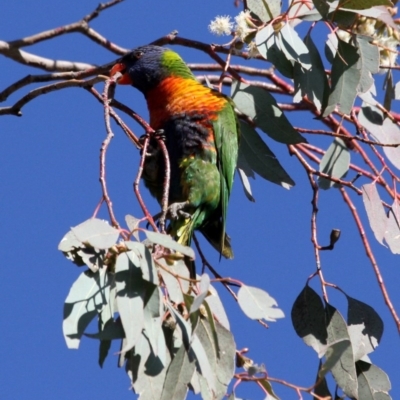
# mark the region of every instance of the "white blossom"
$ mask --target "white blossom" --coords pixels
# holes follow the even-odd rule
[[[247,48],[248,54],[250,58],[253,58],[260,55],[260,54],[257,47],[256,43],[253,41],[251,41],[247,46]]]
[[[248,19],[250,19],[250,12],[251,11],[247,10],[239,13],[235,18],[236,25],[235,28],[236,33],[241,40],[244,40],[249,33],[253,30],[249,25],[248,23]]]
[[[208,27],[211,33],[215,34],[219,36],[224,35],[230,35],[233,28],[233,24],[231,21],[231,17],[229,16],[218,16],[213,20],[212,20]]]

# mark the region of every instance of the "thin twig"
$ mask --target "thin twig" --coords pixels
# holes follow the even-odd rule
[[[103,93],[104,115],[107,134],[106,139],[102,143],[100,154],[100,181],[103,193],[104,200],[107,206],[111,222],[114,227],[121,229],[119,224],[115,217],[113,210],[112,203],[108,193],[106,181],[106,153],[110,143],[114,135],[111,128],[110,119],[110,115],[109,98],[108,94],[111,86],[116,84],[116,76],[106,81],[105,84]]]

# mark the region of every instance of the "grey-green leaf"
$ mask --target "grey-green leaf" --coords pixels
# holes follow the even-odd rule
[[[338,49],[335,56],[332,67],[331,79],[332,83],[331,89],[331,93],[329,97],[328,105],[325,110],[323,116],[327,116],[338,107],[339,111],[345,114],[350,114],[352,108],[356,97],[361,78],[361,71],[358,67],[358,62],[359,58],[358,49],[351,45],[339,39],[338,44]]]
[[[124,352],[130,350],[136,343],[139,339],[144,325],[144,315],[143,311],[144,305],[144,290],[143,283],[145,282],[142,278],[142,273],[139,265],[133,264],[129,256],[128,252],[120,254],[117,258],[115,269],[115,275],[117,294],[116,294],[118,309],[122,322],[126,336],[126,340],[125,347],[120,351]]]
[[[386,226],[387,222],[387,218],[378,192],[375,183],[371,183],[369,184],[365,184],[361,187],[363,200],[370,226],[378,242],[382,245],[384,245],[383,241],[385,236]]]
[[[293,326],[298,336],[302,338],[305,343],[316,351],[319,357],[322,357],[325,353],[327,346],[327,333],[325,323],[325,313],[323,304],[321,298],[313,289],[306,285],[296,299],[292,308],[291,315]]]
[[[240,146],[238,155],[237,164],[237,170],[246,196],[251,202],[255,202],[255,200],[252,194],[251,186],[248,178],[251,177],[254,179],[255,176],[254,173],[248,164],[246,160],[242,150],[241,151],[242,146]]]
[[[94,218],[92,218],[75,227],[71,228],[71,230],[80,242],[87,243],[93,247],[100,249],[107,249],[113,246],[117,242],[119,235],[119,231],[109,225],[106,221]]]
[[[263,89],[240,82],[234,81],[232,85],[232,90],[231,95],[238,109],[253,120],[255,124],[276,141],[287,144],[293,144],[305,142],[305,139],[295,130],[286,117],[283,112],[278,106],[275,99],[270,93]]]
[[[283,168],[276,157],[259,135],[251,126],[240,120],[241,134],[241,139],[239,151],[239,155],[245,159],[247,164],[252,170],[265,179],[281,186],[289,190],[295,183]]]
[[[257,32],[255,39],[256,45],[259,52],[263,57],[274,65],[278,70],[281,74],[288,78],[293,78],[293,63],[287,59],[283,52],[281,48],[280,41],[278,38],[278,34],[276,34],[271,23],[265,27]]]
[[[139,224],[141,220],[129,214],[125,216],[125,221],[133,237],[138,241],[140,241],[140,240],[138,232]]]
[[[168,365],[169,365],[170,361],[169,351],[166,352],[166,360],[164,364],[160,358],[155,355],[152,350],[149,342],[146,337],[142,334],[134,348],[131,352],[126,367],[127,372],[131,379],[133,388],[136,393],[139,394],[139,400],[159,400],[162,392]]]
[[[385,6],[389,7],[393,6],[392,2],[388,0],[339,0],[339,6],[342,6],[347,8],[348,9],[360,10],[369,9],[372,7],[377,6]]]
[[[192,259],[195,259],[195,254],[192,248],[188,247],[189,246],[184,246],[174,240],[168,235],[163,234],[155,232],[144,230],[144,232],[149,240],[153,243],[161,245],[172,250],[174,250],[188,256]]]
[[[204,274],[201,276],[201,280],[199,285],[200,289],[200,291],[196,297],[195,297],[193,302],[190,308],[190,312],[191,314],[195,312],[199,309],[207,295],[208,295],[208,292],[210,284],[210,278],[208,274]]]
[[[351,338],[355,361],[357,361],[365,356],[375,350],[379,343],[383,334],[384,325],[382,320],[378,313],[370,306],[349,296],[346,296],[348,301],[348,315],[347,319],[348,329]]]
[[[350,153],[347,147],[342,139],[336,138],[330,146],[321,160],[319,168],[320,172],[322,172],[332,177],[340,179],[347,173],[350,165]],[[318,183],[320,188],[325,190],[330,188],[336,183],[328,179],[319,176]]]
[[[354,357],[353,353],[352,346],[347,346],[344,350],[339,361],[332,367],[331,371],[336,382],[346,395],[352,398],[357,398],[357,392],[358,388]],[[347,326],[341,314],[333,307],[329,304],[326,304],[327,327],[328,339],[328,345],[330,346],[335,343],[343,341],[350,341],[350,337],[347,330]]]
[[[300,102],[305,95],[309,101],[313,102],[317,109],[322,113],[327,104],[329,95],[329,86],[327,77],[323,63],[320,55],[309,33],[304,40],[304,44],[307,46],[312,66],[310,69],[306,69],[297,63],[294,67],[294,72],[295,94],[293,98],[295,102]]]
[[[281,0],[247,0],[246,4],[249,10],[253,13],[263,22],[267,22],[279,15],[281,11]]]
[[[73,284],[65,301],[64,308],[63,332],[68,348],[75,349],[79,347],[80,341],[85,329],[96,315],[101,312],[102,308],[107,305],[105,299],[104,293],[110,290],[110,276],[103,269],[95,273],[91,271],[83,272]]]
[[[168,369],[161,395],[160,400],[184,400],[186,397],[188,389],[188,385],[191,380],[195,367],[195,360],[190,361],[184,346],[181,346],[172,361]]]
[[[356,38],[358,46],[358,50],[359,58],[357,67],[361,70],[361,76],[359,85],[358,92],[362,93],[366,93],[371,87],[374,83],[374,78],[373,80],[372,74],[379,72],[379,48],[375,45],[370,44],[371,38],[359,35],[357,35]]]
[[[245,285],[242,285],[238,292],[238,302],[243,312],[251,319],[264,319],[268,321],[275,321],[279,318],[283,318],[284,314],[282,310],[276,307],[277,303],[275,299],[270,296],[266,291],[258,288]]]
[[[299,64],[303,68],[307,70],[311,69],[311,61],[308,48],[301,39],[297,33],[290,24],[286,23],[279,32],[278,37],[280,41],[280,46],[283,52],[288,60]]]
[[[388,118],[383,119],[383,115],[380,110],[373,106],[363,104],[358,117],[360,124],[369,131],[372,136],[377,142],[385,144],[400,144],[400,128]],[[400,169],[400,146],[395,147],[385,147],[382,149],[389,160],[396,168]]]
[[[389,379],[386,373],[382,370],[376,366],[360,360],[356,364],[357,369],[358,387],[358,399],[367,400],[392,400],[388,393],[391,388],[391,384]]]

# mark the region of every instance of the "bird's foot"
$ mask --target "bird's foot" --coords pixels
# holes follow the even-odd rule
[[[189,219],[191,218],[191,214],[186,212],[183,210],[188,204],[187,202],[178,202],[171,204],[168,208],[168,212],[172,219],[177,219],[180,217],[184,217],[185,219]]]
[[[158,140],[159,139],[164,140],[162,141],[166,141],[166,137],[165,133],[163,129],[159,129],[155,131],[152,136],[153,138]]]

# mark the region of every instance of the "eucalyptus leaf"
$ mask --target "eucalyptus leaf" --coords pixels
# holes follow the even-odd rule
[[[245,158],[246,163],[252,170],[265,179],[281,186],[289,190],[295,183],[283,168],[276,157],[259,135],[251,126],[240,120],[241,134],[241,141],[239,151],[240,155]]]
[[[110,276],[104,269],[94,273],[90,271],[83,272],[73,284],[65,301],[64,307],[63,330],[64,337],[68,348],[75,349],[79,348],[80,340],[86,328],[96,315],[98,315],[107,304],[105,298],[104,293],[110,290]]]
[[[280,46],[283,52],[288,60],[299,64],[303,68],[307,70],[311,69],[311,61],[308,48],[307,47],[297,33],[290,24],[285,24],[279,32],[278,37],[280,41]]]
[[[255,39],[256,45],[258,50],[262,57],[263,57],[274,65],[278,70],[281,74],[290,79],[293,78],[293,63],[287,59],[282,51],[278,35],[274,30],[272,24],[268,24],[268,25],[257,32]]]
[[[106,221],[94,218],[92,218],[70,229],[79,241],[86,243],[97,249],[107,249],[113,246],[117,242],[119,235],[119,231],[109,225]]]
[[[348,314],[347,321],[349,334],[352,342],[353,350],[355,361],[362,359],[367,354],[372,353],[378,345],[382,337],[384,328],[382,319],[376,311],[372,307],[365,303],[346,295],[348,302]]]
[[[295,300],[292,308],[291,315],[293,326],[298,336],[302,338],[306,345],[311,346],[317,353],[320,358],[325,354],[328,345],[327,340],[327,332],[325,322],[325,315],[324,306],[320,297],[312,288],[306,285]]]
[[[201,278],[199,286],[200,286],[200,291],[196,297],[195,297],[190,309],[191,314],[195,312],[199,309],[207,295],[208,295],[208,292],[210,284],[210,278],[208,274],[203,274]]]
[[[281,14],[281,4],[282,4],[281,0],[247,0],[246,4],[248,9],[254,14],[263,22],[267,22]]]
[[[389,379],[386,373],[378,367],[372,364],[362,361],[358,361],[356,364],[357,369],[358,387],[358,399],[367,400],[392,400],[388,393],[391,388],[391,384]]]
[[[300,64],[295,64],[294,69],[294,77],[295,89],[294,102],[298,103],[306,96],[308,100],[312,102],[322,114],[328,102],[329,92],[329,86],[327,77],[323,63],[319,52],[312,39],[310,33],[304,38],[304,43],[308,50],[311,63],[311,68],[307,69]]]
[[[270,296],[267,292],[261,289],[249,286],[242,285],[237,293],[238,302],[243,312],[251,319],[264,319],[268,321],[275,321],[279,318],[283,318],[284,314],[282,310],[276,307],[277,303],[275,299]]]
[[[293,144],[305,142],[305,140],[293,127],[277,104],[275,99],[270,93],[263,89],[240,82],[234,81],[232,84],[232,97],[238,109],[252,119],[255,124],[276,141],[287,144]]]
[[[361,71],[358,67],[358,61],[360,57],[357,48],[339,39],[338,44],[338,48],[332,65],[331,80],[331,92],[329,97],[328,104],[324,112],[323,117],[327,116],[337,108],[341,112],[345,114],[350,114],[352,108],[357,94],[361,79]]]
[[[360,112],[358,118],[361,125],[368,130],[368,131],[377,142],[385,144],[399,144],[397,147],[383,147],[383,151],[391,163],[398,169],[400,168],[400,128],[388,118],[383,119],[383,114],[378,108],[369,105],[363,104]]]
[[[195,259],[195,254],[192,248],[182,245],[174,240],[168,235],[162,234],[161,233],[143,230],[147,237],[152,243],[159,244],[165,247],[183,254],[191,258],[191,259]]]
[[[341,355],[339,361],[330,369],[336,382],[346,395],[352,398],[357,398],[357,394],[358,388],[356,372],[354,356],[352,346],[346,346],[346,347]],[[326,304],[327,327],[328,337],[328,345],[331,346],[336,343],[344,341],[350,341],[350,337],[348,332],[346,323],[340,313],[334,307],[329,304]]]
[[[320,172],[322,172],[334,178],[340,179],[347,173],[350,165],[350,153],[344,141],[340,138],[336,138],[329,147],[324,156],[322,157],[319,168]],[[318,177],[318,183],[320,188],[325,190],[330,188],[336,183],[324,177]]]
[[[129,257],[129,252],[118,254],[115,269],[115,277],[117,293],[116,294],[118,309],[122,322],[126,336],[126,340],[125,347],[120,351],[124,352],[130,350],[136,343],[139,339],[144,325],[144,299],[145,293],[144,282],[148,283],[142,279],[142,273],[140,266],[133,264]]]
[[[382,245],[384,245],[383,241],[385,236],[387,223],[387,217],[384,210],[383,205],[376,187],[376,183],[371,183],[369,184],[365,184],[361,187],[363,200],[369,222],[371,228],[378,242]]]
[[[160,400],[182,400],[186,399],[188,389],[188,385],[193,375],[195,368],[195,364],[194,360],[190,360],[184,346],[181,346],[172,361],[167,371],[164,385],[162,389]]]

